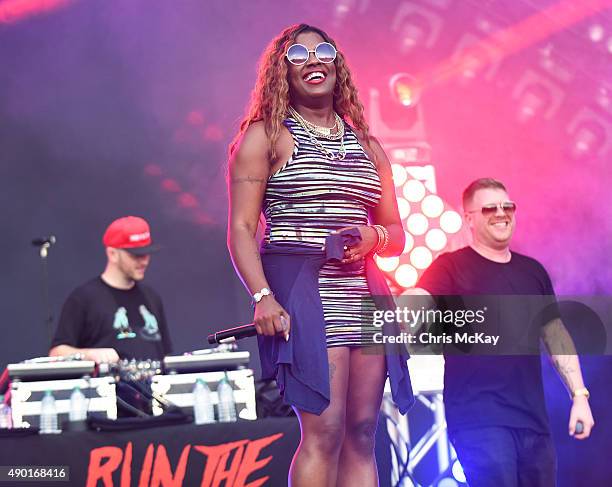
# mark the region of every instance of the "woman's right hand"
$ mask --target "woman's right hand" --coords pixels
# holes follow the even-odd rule
[[[289,340],[290,324],[290,316],[276,300],[273,295],[263,296],[260,302],[256,304],[254,318],[253,320],[258,334],[262,335],[271,336],[282,334],[287,342]]]

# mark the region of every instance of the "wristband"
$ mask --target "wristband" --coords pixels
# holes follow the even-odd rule
[[[571,395],[572,395],[572,399],[578,396],[586,396],[587,399],[589,399],[590,395],[590,393],[588,389],[583,387],[584,388],[580,388],[573,391]]]
[[[269,288],[265,287],[259,291],[254,294],[253,293],[252,299],[254,304],[256,304],[260,302],[264,296],[272,295],[273,294]]]

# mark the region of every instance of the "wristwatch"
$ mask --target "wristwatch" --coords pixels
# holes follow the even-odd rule
[[[586,388],[581,388],[574,390],[572,393],[572,399],[576,397],[577,396],[586,396],[587,399],[589,399],[590,395],[590,393],[588,389]]]
[[[271,290],[269,288],[265,287],[258,292],[256,292],[252,297],[254,305],[255,304],[259,303],[264,296],[272,295],[273,294]]]

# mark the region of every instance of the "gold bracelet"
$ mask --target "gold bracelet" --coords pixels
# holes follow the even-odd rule
[[[377,235],[377,242],[372,251],[374,253],[381,245],[384,238],[384,235],[381,230],[380,230],[378,225],[371,225],[371,226],[375,231]]]
[[[588,389],[584,387],[574,390],[572,393],[572,399],[578,396],[585,396],[588,400],[590,397],[590,393]]]
[[[385,251],[389,244],[389,233],[387,229],[382,225],[372,225],[376,231],[378,236],[378,242],[373,252],[374,253],[379,254]]]
[[[382,246],[378,251],[378,253],[380,253],[384,252],[387,248],[389,244],[390,239],[388,230],[383,226],[381,225],[384,235],[384,241]]]

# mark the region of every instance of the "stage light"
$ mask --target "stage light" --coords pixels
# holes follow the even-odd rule
[[[397,187],[402,186],[406,181],[408,177],[407,173],[405,169],[402,165],[398,164],[392,164],[392,169],[394,185]]]
[[[405,243],[404,248],[402,253],[408,253],[414,246],[414,237],[408,232],[404,232],[405,234]]]
[[[449,234],[453,234],[458,232],[461,228],[462,224],[462,220],[460,215],[456,212],[452,210],[448,210],[443,213],[440,218],[440,226],[445,233]]]
[[[604,35],[604,30],[602,26],[598,24],[593,24],[589,29],[589,37],[592,42],[597,43],[601,41],[603,39]]]
[[[428,231],[425,237],[426,244],[431,250],[435,251],[439,251],[443,249],[446,245],[448,240],[445,232],[437,228],[435,228]]]
[[[607,39],[606,46],[609,53],[612,54],[612,36]]]
[[[467,82],[481,74],[483,78],[489,81],[493,78],[499,69],[498,54],[496,48],[479,36],[469,33],[464,33],[455,46],[451,59],[453,68],[453,73],[460,76],[460,81]],[[486,19],[482,19],[477,27],[489,36],[489,30],[493,28],[491,24]]]
[[[591,129],[582,126],[576,133],[573,145],[571,149],[572,155],[577,158],[583,157],[593,152],[595,148],[601,145],[600,140],[601,136]]]
[[[405,245],[399,258],[376,258],[377,265],[386,275],[394,292],[402,292],[403,289],[414,286],[420,276],[432,262],[435,256],[450,244],[455,249],[467,243],[465,232],[459,232],[462,227],[462,219],[437,193],[435,169],[429,162],[430,148],[425,142],[412,141],[410,145],[402,144],[387,144],[387,149],[390,157],[394,180],[397,203],[405,234]]]
[[[406,219],[410,213],[411,209],[409,202],[405,199],[400,197],[397,197],[398,208],[400,216],[402,220]]]
[[[368,6],[370,0],[335,0],[335,5],[333,9],[334,12],[333,17],[333,23],[335,27],[341,26],[348,16],[354,13],[357,14],[362,14]]]
[[[465,483],[466,479],[465,474],[459,460],[455,460],[452,466],[452,474],[455,479],[459,482],[461,483]]]
[[[442,200],[438,195],[430,194],[424,198],[421,204],[421,210],[427,217],[432,218],[437,218],[443,212],[444,208],[444,204]]]
[[[534,85],[524,92],[518,105],[517,114],[517,118],[519,122],[525,122],[533,118],[537,115],[544,112],[546,108],[550,103],[550,95],[542,85]]]
[[[399,33],[400,47],[400,51],[404,54],[419,46],[431,48],[437,40],[440,34],[442,25],[442,18],[433,11],[414,4],[413,2],[404,1],[399,7],[391,23],[391,31]]]
[[[420,202],[424,198],[426,193],[426,189],[424,185],[421,181],[415,179],[411,179],[406,182],[404,186],[403,191],[404,196],[408,201],[413,202]]]
[[[527,70],[520,79],[512,93],[512,99],[517,100],[517,118],[519,122],[526,122],[537,116],[546,119],[551,119],[558,111],[565,97],[563,89],[538,73],[532,70]]]
[[[425,269],[432,263],[433,259],[432,253],[427,247],[420,246],[413,249],[410,255],[410,260],[412,265],[417,269]]]
[[[562,51],[556,46],[550,42],[538,50],[539,54],[539,60],[538,65],[556,80],[567,84],[571,83],[574,77],[573,68],[562,55]]]
[[[379,268],[380,269],[385,272],[392,272],[398,267],[400,259],[396,256],[390,257],[382,257],[376,256],[376,262]]]
[[[420,213],[414,213],[408,217],[407,222],[407,228],[410,233],[416,236],[423,235],[427,231],[429,224],[428,220],[426,216]]]
[[[572,156],[576,158],[580,158],[597,153],[599,149],[603,144],[605,137],[605,135],[603,127],[593,124],[587,125],[585,124],[576,130],[571,149]]]
[[[413,287],[417,283],[418,277],[418,273],[416,269],[411,265],[407,264],[401,264],[397,269],[394,276],[397,283],[401,286],[406,288]]]
[[[435,170],[434,166],[430,164],[418,166],[410,166],[406,167],[407,172],[409,176],[422,182],[427,190],[433,194],[437,193],[436,177]],[[427,159],[429,161],[429,155]]]
[[[567,131],[571,137],[571,144],[570,149],[572,156],[578,159],[600,155],[608,152],[612,143],[612,125],[597,113],[588,108],[583,108],[572,120],[568,126]]]
[[[396,102],[405,107],[413,106],[419,101],[420,95],[420,87],[416,79],[411,75],[404,73],[399,73],[392,76],[389,81],[389,85],[391,96]]]
[[[335,7],[335,16],[337,20],[342,20],[348,13],[351,9],[352,5],[352,0],[337,0]]]

